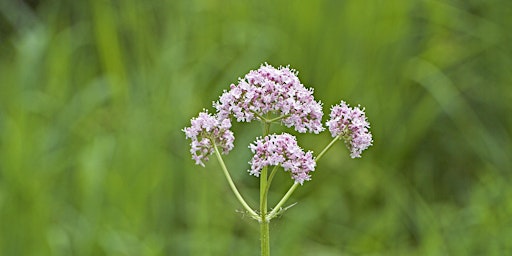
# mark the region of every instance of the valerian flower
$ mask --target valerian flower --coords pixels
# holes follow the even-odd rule
[[[230,119],[220,118],[218,116],[210,114],[207,110],[199,113],[198,117],[191,119],[191,126],[183,129],[187,139],[191,139],[191,147],[190,151],[192,155],[192,159],[195,160],[196,164],[205,167],[204,162],[208,161],[208,156],[214,153],[214,144],[221,149],[223,154],[226,154],[233,149],[234,136],[231,130],[231,123]]]
[[[373,144],[372,135],[369,130],[370,126],[369,122],[368,122],[363,108],[357,107],[352,108],[343,101],[339,105],[335,105],[331,108],[330,119],[326,124],[333,137],[341,136],[351,153],[350,156],[353,158],[357,158],[361,157],[361,153],[370,146]]]
[[[309,172],[314,171],[316,164],[311,151],[304,152],[298,145],[295,137],[286,133],[284,133],[279,135],[273,134],[258,139],[248,147],[255,154],[249,163],[251,166],[249,173],[258,177],[265,166],[281,166],[285,171],[289,171],[293,180],[297,183],[303,184],[303,182],[311,178]]]
[[[321,119],[323,115],[321,103],[316,101],[313,96],[313,89],[306,89],[302,83],[298,79],[296,71],[287,67],[280,67],[277,69],[268,64],[264,64],[257,70],[253,70],[246,74],[244,78],[239,80],[238,84],[231,84],[229,92],[225,90],[218,101],[214,102],[214,106],[217,110],[219,116],[223,118],[234,117],[240,122],[251,122],[252,120],[267,116],[268,113],[278,115],[282,124],[288,127],[293,127],[299,132],[303,133],[308,131],[318,133],[324,130]]]

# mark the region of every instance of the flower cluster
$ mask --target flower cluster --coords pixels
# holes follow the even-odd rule
[[[214,153],[214,146],[212,142],[216,145],[221,148],[223,154],[226,154],[233,149],[234,136],[231,130],[231,123],[230,119],[224,119],[210,114],[205,110],[196,117],[191,120],[191,126],[183,129],[184,132],[187,138],[192,140],[190,150],[192,157],[198,165],[205,166],[203,162],[208,161],[208,156]]]
[[[293,127],[299,132],[303,133],[308,131],[318,133],[324,130],[321,119],[323,115],[321,102],[316,102],[313,96],[313,89],[306,89],[303,84],[299,81],[296,71],[287,67],[281,67],[277,69],[268,64],[264,64],[257,70],[250,71],[243,79],[239,79],[238,84],[231,84],[229,92],[225,90],[218,101],[214,102],[214,106],[217,110],[219,117],[226,118],[233,116],[240,122],[249,122],[255,119],[263,117],[270,113],[279,115],[281,118],[281,123],[288,127]]]
[[[373,144],[372,135],[369,131],[370,124],[367,120],[364,110],[359,107],[352,108],[342,101],[339,105],[335,105],[331,108],[330,119],[326,124],[333,137],[341,136],[350,150],[352,159],[360,157],[362,152]]]
[[[310,171],[314,171],[316,164],[311,151],[304,152],[298,145],[295,137],[286,133],[280,135],[272,134],[258,139],[252,144],[249,147],[254,154],[255,154],[250,162],[251,167],[250,174],[257,176],[259,176],[262,169],[266,166],[276,166],[280,165],[285,171],[289,171],[296,183],[300,183],[302,185],[305,180],[310,180],[311,176],[309,174]]]

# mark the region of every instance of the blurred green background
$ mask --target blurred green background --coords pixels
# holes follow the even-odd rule
[[[231,193],[215,159],[201,169],[190,159],[189,144],[181,131],[200,110],[210,107],[224,89],[263,62],[297,68],[302,83],[315,89],[315,97],[323,102],[327,117],[330,106],[342,100],[366,107],[375,143],[360,159],[350,159],[342,142],[335,146],[319,164],[312,180],[298,189],[289,202],[300,202],[271,224],[271,247],[273,255],[512,255],[512,191],[511,187],[512,119],[512,1],[491,0],[412,1],[408,0],[334,1],[217,1],[213,0],[169,1],[102,0],[76,1],[1,0],[0,7],[0,255],[259,255],[258,223],[235,211],[242,208]],[[251,155],[247,146],[261,130],[257,124],[235,125],[235,150],[225,159],[240,190],[252,205],[257,206],[258,180],[246,172]],[[299,135],[299,142],[306,149],[318,152],[329,142],[329,133]],[[270,200],[273,205],[292,183],[288,175],[280,172],[273,185]]]

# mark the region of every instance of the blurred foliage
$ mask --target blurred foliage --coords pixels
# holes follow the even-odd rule
[[[229,84],[266,61],[275,66],[291,64],[307,87],[315,87],[315,96],[323,102],[325,111],[342,99],[366,107],[376,143],[360,159],[352,160],[341,142],[319,164],[312,180],[297,190],[290,202],[300,202],[270,226],[273,255],[512,255],[512,195],[511,184],[512,94],[512,2],[503,0],[287,1],[137,1],[133,0],[47,1],[2,0],[0,4],[0,255],[259,255],[258,225],[234,210],[240,208],[214,160],[204,168],[196,167],[188,154],[189,146],[180,130],[203,108],[208,107]],[[225,159],[239,188],[251,204],[256,206],[258,181],[246,173],[250,152],[246,147],[260,131],[259,125],[235,125],[236,150]],[[329,140],[328,134],[299,136],[302,147],[319,152]],[[292,183],[284,173],[277,177],[270,198],[274,203]]]

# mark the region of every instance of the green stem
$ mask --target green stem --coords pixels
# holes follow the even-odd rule
[[[280,116],[269,120],[266,120],[266,122],[270,123],[278,121],[285,118],[289,117],[290,116],[289,114],[287,115]]]
[[[270,220],[278,215],[282,209],[282,207],[300,184],[301,183],[294,183],[291,187],[283,197],[267,216],[267,218],[270,222]]]
[[[228,171],[221,155],[216,144],[212,141],[216,155],[217,158],[219,162],[227,180],[233,192],[239,201],[243,206],[252,218],[259,220],[260,220],[260,218],[256,212],[248,205],[239,192],[234,183]]]
[[[268,124],[281,120],[290,116],[290,114],[284,115],[277,117],[271,119],[264,117],[256,112],[257,111],[251,111],[254,115],[262,121],[265,125]],[[268,135],[268,134],[269,133],[265,134]]]
[[[336,142],[341,138],[341,134],[336,137],[323,149],[319,155],[315,157],[315,161],[318,162],[318,161],[332,146]]]
[[[300,184],[298,183],[294,183],[283,197],[267,216],[268,221],[275,217],[281,212],[282,208],[282,207]],[[323,156],[334,144],[337,141],[341,138],[341,135],[340,135],[336,137],[323,149],[319,155],[314,158],[315,162],[318,162]]]
[[[267,217],[267,197],[266,193],[267,183],[267,174],[268,168],[264,167],[260,175],[260,219],[261,217],[260,226],[261,253],[262,256],[266,256],[270,255],[269,231],[269,220],[265,217]]]
[[[260,174],[260,220],[261,218],[260,225],[260,231],[261,253],[262,256],[269,256],[270,254],[269,226],[269,220],[267,220],[267,197],[268,181],[269,181],[267,176],[268,168],[266,165],[262,170]],[[265,122],[264,125],[263,136],[268,136],[270,128],[270,123]]]
[[[272,170],[268,179],[265,191],[265,197],[269,198],[268,197],[268,192],[271,185],[272,180],[276,173],[278,168],[278,166],[274,166],[274,168]]]
[[[268,122],[267,121],[267,119],[255,111],[251,111],[252,113],[264,123]]]

